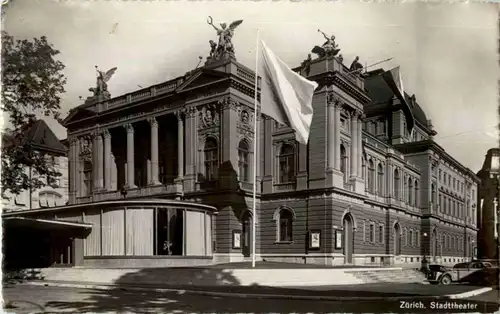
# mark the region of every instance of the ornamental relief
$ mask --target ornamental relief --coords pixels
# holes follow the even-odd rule
[[[238,118],[237,125],[238,128],[253,129],[254,115],[254,113],[245,106],[239,106],[237,110],[238,114]]]
[[[90,135],[85,135],[85,136],[79,138],[80,146],[80,156],[89,155],[92,153],[92,139]]]
[[[220,122],[220,114],[218,109],[217,111],[217,106],[214,104],[208,104],[202,106],[200,111],[199,112],[199,128],[209,128],[217,126],[219,126]]]

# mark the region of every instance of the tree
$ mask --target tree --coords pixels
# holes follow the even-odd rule
[[[54,158],[50,158],[46,152],[34,150],[31,139],[26,136],[26,132],[39,116],[52,117],[61,124],[60,110],[61,94],[65,92],[64,87],[66,79],[63,73],[64,64],[53,58],[60,53],[47,40],[45,36],[28,40],[16,40],[6,32],[1,32],[2,46],[2,99],[1,108],[8,120],[10,127],[4,131],[1,157],[2,165],[2,196],[8,191],[13,194],[18,194],[24,190],[32,190],[56,183],[55,179],[62,175],[55,168]],[[27,173],[27,167],[34,175]]]

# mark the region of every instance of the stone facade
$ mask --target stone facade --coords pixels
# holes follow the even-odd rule
[[[243,261],[250,258],[254,173],[257,187],[256,210],[256,249],[259,259],[333,265],[344,264],[402,264],[417,267],[425,255],[446,264],[470,258],[469,252],[476,232],[473,214],[478,178],[450,156],[432,140],[434,131],[415,123],[413,139],[405,133],[408,114],[401,108],[383,116],[371,107],[374,103],[365,82],[370,79],[353,73],[335,57],[329,57],[310,61],[307,76],[319,84],[313,99],[314,114],[308,146],[297,144],[292,130],[265,116],[256,117],[254,113],[254,72],[232,59],[213,62],[182,77],[122,96],[77,107],[66,120],[70,145],[70,204],[77,204],[124,198],[156,198],[179,199],[215,206],[219,212],[215,218],[213,247],[215,262]],[[460,185],[441,187],[440,172],[452,175]],[[257,118],[259,126],[258,150],[254,150],[253,120]],[[438,193],[456,205],[440,210]],[[253,164],[255,152],[259,156],[256,169]]]
[[[499,186],[500,180],[500,148],[495,148],[488,150],[482,168],[477,174],[481,179],[481,184],[479,188],[478,199],[478,209],[477,213],[478,231],[478,248],[477,252],[478,258],[498,263],[500,247],[499,237],[498,233],[500,229],[499,210],[499,206],[500,190]]]

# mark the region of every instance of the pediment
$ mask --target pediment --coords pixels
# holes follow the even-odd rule
[[[176,89],[176,92],[180,92],[203,86],[209,84],[213,82],[221,79],[228,78],[230,74],[222,72],[211,70],[201,70],[194,73],[182,84]]]
[[[65,126],[75,121],[77,121],[83,119],[92,117],[96,115],[97,114],[93,111],[89,109],[83,108],[76,108],[72,110],[71,110],[68,116],[64,119],[63,124]]]

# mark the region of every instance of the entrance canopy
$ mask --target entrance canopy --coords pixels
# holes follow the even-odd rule
[[[20,228],[32,229],[48,231],[79,230],[89,230],[92,228],[92,224],[88,223],[74,222],[58,220],[37,219],[33,218],[17,217],[9,217],[7,218],[3,218],[4,225],[5,227]]]

